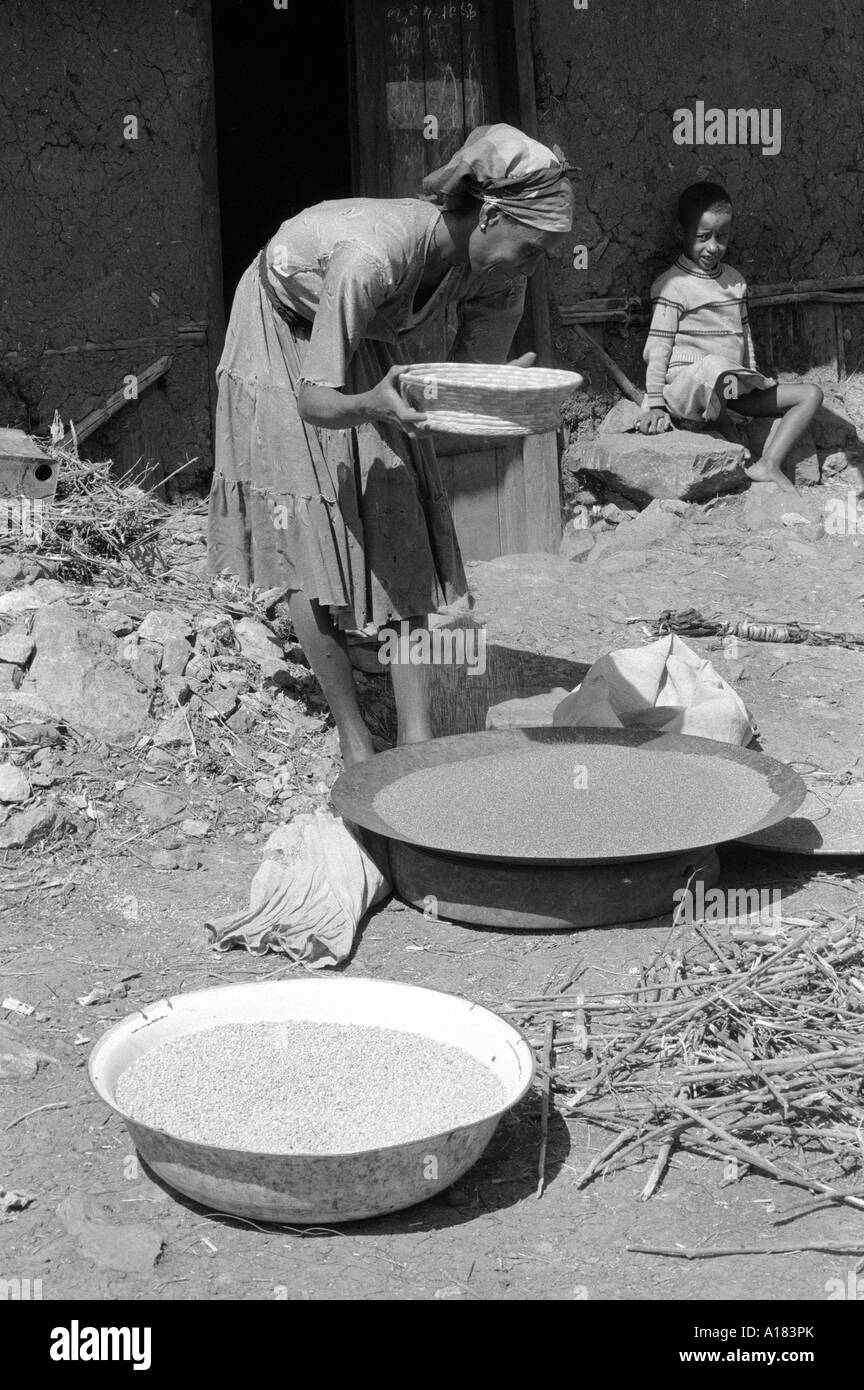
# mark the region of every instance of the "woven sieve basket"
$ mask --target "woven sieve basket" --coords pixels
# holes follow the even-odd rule
[[[567,398],[582,385],[582,377],[576,373],[562,370],[487,364],[433,363],[412,364],[399,375],[402,397],[415,409],[428,413],[433,430],[478,435],[521,435],[540,434],[555,430],[560,425],[560,410]]]

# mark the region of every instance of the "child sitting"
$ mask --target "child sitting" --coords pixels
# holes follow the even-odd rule
[[[796,490],[781,468],[791,448],[809,425],[822,401],[822,390],[811,384],[781,384],[757,371],[747,308],[747,286],[741,272],[723,263],[731,236],[732,208],[728,193],[718,184],[700,181],[688,187],[679,198],[677,231],[682,243],[682,256],[652,284],[653,316],[644,354],[647,365],[645,400],[637,427],[643,434],[666,431],[673,422],[710,422],[728,439],[738,442],[737,432],[729,414],[729,405],[742,416],[783,418],[758,462],[748,464],[746,471],[753,481],[773,481],[786,490]]]

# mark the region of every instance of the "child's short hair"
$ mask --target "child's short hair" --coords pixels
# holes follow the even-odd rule
[[[692,184],[685,189],[679,198],[677,210],[679,224],[686,231],[698,223],[704,213],[718,206],[728,206],[731,211],[732,203],[729,193],[721,186],[713,182],[701,181]]]

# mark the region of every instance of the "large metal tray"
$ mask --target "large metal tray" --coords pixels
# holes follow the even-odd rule
[[[379,835],[450,855],[518,863],[593,864],[657,858],[728,841],[758,832],[791,815],[805,798],[806,784],[792,768],[761,753],[707,739],[642,730],[534,727],[458,735],[390,749],[344,772],[333,786],[331,797],[334,808],[343,818]],[[644,843],[610,843],[608,852],[602,855],[581,853],[577,838],[572,855],[553,857],[542,853],[541,844],[536,855],[479,853],[467,830],[455,845],[443,807],[440,832],[416,840],[401,824],[390,824],[374,806],[376,796],[391,784],[413,772],[447,763],[529,750],[534,744],[565,743],[590,767],[591,751],[599,746],[622,749],[621,799],[629,797],[626,775],[627,751],[645,753],[658,759],[658,779],[664,776],[663,756],[668,752],[682,753],[695,759],[720,761],[756,773],[764,779],[771,804],[755,823],[742,797],[737,805],[731,797],[718,810],[715,835],[689,841],[686,832],[676,847],[661,847],[647,823]],[[646,822],[650,822],[650,806],[646,806]]]

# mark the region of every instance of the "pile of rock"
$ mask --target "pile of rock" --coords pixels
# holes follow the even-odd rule
[[[794,528],[798,541],[815,541],[836,529],[831,522],[840,495],[864,485],[864,447],[859,443],[856,427],[840,397],[829,393],[812,426],[787,461],[799,491],[799,499],[774,487],[751,488],[745,471],[746,449],[709,432],[677,430],[646,437],[633,428],[641,412],[630,400],[620,400],[605,417],[594,438],[570,443],[563,460],[576,488],[570,492],[570,517],[565,527],[560,552],[567,560],[595,563],[624,549],[637,553],[675,529],[675,517],[686,517],[689,505],[712,504],[727,497],[741,527],[752,532]],[[759,457],[777,421],[752,419],[745,430],[748,448],[753,457]]]
[[[644,507],[654,499],[670,498],[699,503],[727,493],[740,491],[747,486],[745,446],[732,443],[711,431],[674,430],[655,435],[643,435],[633,428],[641,412],[630,400],[622,399],[609,411],[593,439],[580,439],[570,444],[564,455],[565,468]],[[862,452],[856,427],[839,394],[827,393],[810,431],[806,432],[788,459],[787,470],[798,488],[818,485],[823,477],[861,468]],[[743,430],[747,450],[758,459],[779,421],[750,420]]]
[[[213,587],[203,583],[181,603],[168,594],[163,605],[130,589],[100,589],[64,583],[5,561],[0,568],[5,591],[0,594],[0,849],[26,849],[67,829],[121,834],[124,816],[139,818],[152,828],[176,831],[159,841],[154,851],[179,858],[153,867],[190,867],[177,852],[210,830],[215,802],[224,821],[233,795],[236,828],[251,827],[269,814],[279,819],[322,802],[337,771],[338,749],[322,697],[297,647],[285,649],[277,623],[214,597]],[[99,775],[88,756],[95,748],[107,775]],[[190,813],[190,787],[201,805]]]

